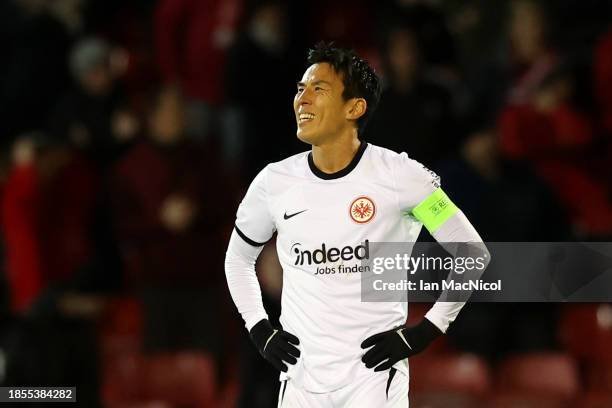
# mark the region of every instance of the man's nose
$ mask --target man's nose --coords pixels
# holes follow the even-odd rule
[[[297,96],[296,101],[298,105],[298,106],[311,104],[312,100],[310,91],[307,89],[305,89]]]

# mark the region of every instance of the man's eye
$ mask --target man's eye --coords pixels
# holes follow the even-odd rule
[[[315,87],[315,91],[319,91],[324,89],[321,87]]]
[[[297,91],[297,93],[299,93],[303,92],[304,88],[298,88]]]

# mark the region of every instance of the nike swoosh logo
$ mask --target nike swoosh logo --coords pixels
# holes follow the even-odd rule
[[[288,220],[289,219],[306,211],[308,209],[304,210],[288,215],[287,214],[285,211],[284,215],[284,220]]]

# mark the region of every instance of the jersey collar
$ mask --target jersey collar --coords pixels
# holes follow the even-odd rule
[[[309,167],[313,174],[319,178],[326,180],[330,180],[339,178],[343,177],[347,175],[356,167],[364,153],[368,144],[366,142],[362,141],[359,148],[351,162],[344,168],[334,173],[325,173],[323,172],[315,166],[314,161],[312,157],[312,151],[308,155],[308,163]]]

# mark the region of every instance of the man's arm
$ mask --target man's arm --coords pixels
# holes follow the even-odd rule
[[[295,346],[300,344],[297,337],[279,328],[274,328],[269,321],[263,305],[260,286],[255,271],[255,263],[264,246],[258,245],[247,237],[239,230],[235,228],[232,234],[226,255],[225,266],[226,277],[231,296],[245,322],[251,338],[261,355],[280,371],[286,372],[288,369],[285,363],[295,364],[300,355],[300,351]]]
[[[225,265],[225,270],[228,287],[233,300],[244,320],[251,339],[262,356],[280,371],[287,371],[286,363],[295,364],[301,352],[294,346],[299,344],[297,337],[279,328],[274,328],[269,321],[263,305],[260,286],[256,275],[255,266],[256,261],[264,246],[274,232],[274,223],[268,210],[265,168],[254,180],[239,207],[237,214],[236,225],[232,233],[226,254]]]
[[[362,348],[369,349],[362,358],[367,368],[376,367],[374,371],[381,371],[391,368],[396,362],[422,352],[438,337],[444,334],[455,319],[470,295],[464,292],[458,296],[462,301],[448,301],[449,297],[448,291],[444,291],[438,300],[426,314],[424,319],[414,327],[408,327],[402,326],[370,337],[362,343]],[[458,256],[483,257],[485,261],[485,269],[490,259],[489,253],[480,237],[467,218],[461,211],[457,210],[450,214],[448,218],[432,232],[433,237],[454,257]],[[482,274],[484,268],[474,273],[470,273],[463,279],[476,279]],[[453,272],[451,271],[448,279],[452,279]]]
[[[455,257],[459,256],[482,257],[485,262],[484,268],[470,271],[462,276],[462,280],[479,278],[489,261],[490,256],[482,240],[467,218],[446,195],[440,187],[439,177],[415,161],[401,154],[395,176],[401,210],[423,224],[446,251]],[[362,348],[369,349],[362,358],[367,367],[380,371],[388,369],[401,360],[414,355],[426,349],[431,342],[446,332],[449,326],[455,319],[471,293],[451,293],[445,290],[420,323],[413,327],[400,326],[385,332],[376,334],[363,341]],[[450,272],[448,279],[456,278],[455,272]]]
[[[462,276],[463,281],[479,279],[490,261],[490,254],[480,236],[464,214],[459,210],[446,221],[437,230],[430,232],[439,244],[454,257],[463,256],[475,259],[480,258],[484,260],[484,268],[466,271]],[[445,333],[450,325],[455,319],[469,297],[470,293],[465,292],[455,295],[446,291],[442,292],[438,300],[426,314],[425,318],[434,323],[441,332]],[[453,279],[457,277],[456,272],[450,271],[448,279]]]
[[[255,324],[264,319],[268,319],[268,316],[264,308],[262,298],[260,286],[256,275],[255,266],[256,261],[263,248],[263,245],[257,246],[248,243],[238,235],[236,229],[232,232],[226,254],[225,265],[226,279],[231,296],[239,312],[244,319],[247,330],[251,330]]]

